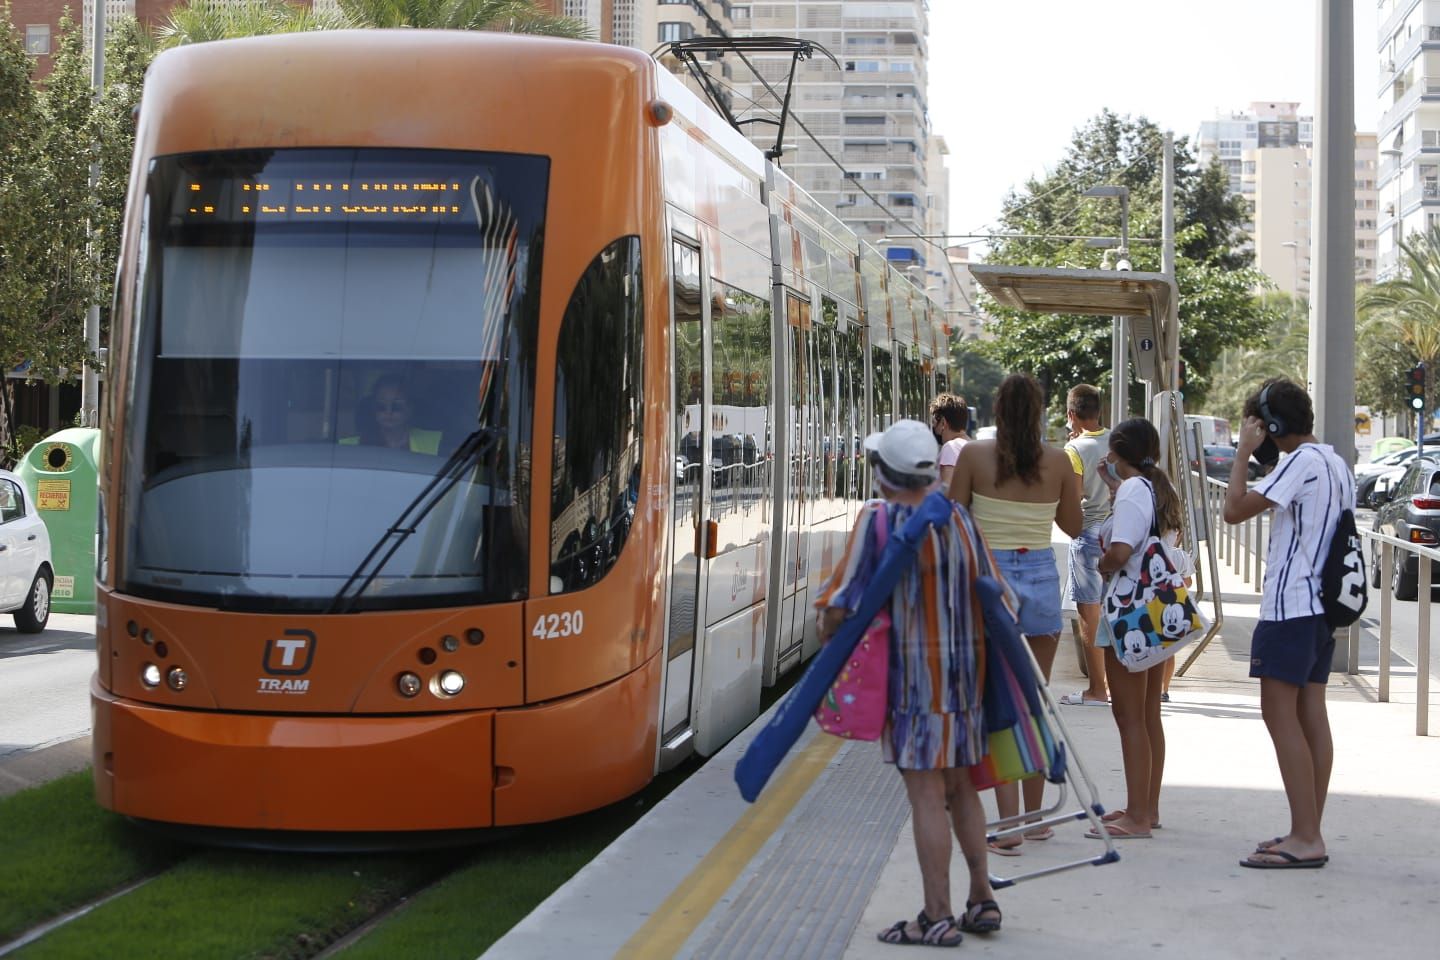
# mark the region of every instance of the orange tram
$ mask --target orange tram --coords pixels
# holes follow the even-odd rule
[[[92,684],[96,793],[102,806],[140,820],[228,836],[371,835],[481,829],[561,818],[623,799],[692,751],[710,755],[757,716],[763,689],[817,646],[808,601],[832,566],[867,482],[859,439],[898,416],[920,417],[943,378],[945,340],[938,306],[821,208],[652,58],[615,46],[495,34],[362,31],[275,36],[177,48],[154,61],[144,88],[118,277],[102,486],[96,674]]]

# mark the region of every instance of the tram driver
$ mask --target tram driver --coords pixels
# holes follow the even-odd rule
[[[404,382],[397,376],[385,374],[375,381],[368,395],[358,403],[356,419],[358,435],[342,437],[339,442],[343,445],[379,446],[430,455],[440,455],[441,431],[418,428],[411,424],[412,408]]]

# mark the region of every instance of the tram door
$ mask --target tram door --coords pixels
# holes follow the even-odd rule
[[[703,289],[699,247],[678,238],[672,242],[673,382],[673,427],[675,471],[672,517],[668,626],[661,744],[673,744],[688,733],[694,692],[704,592],[702,557],[706,556],[706,518],[710,484],[708,410],[704,344],[708,309]]]
[[[789,386],[785,447],[788,475],[784,512],[785,548],[780,586],[782,602],[776,649],[777,673],[782,673],[799,663],[807,619],[810,615],[807,599],[818,441],[817,386],[812,345],[814,334],[809,299],[787,290],[785,298],[785,320],[788,334]]]

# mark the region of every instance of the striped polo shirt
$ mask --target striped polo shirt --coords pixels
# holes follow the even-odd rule
[[[1354,509],[1354,480],[1349,468],[1328,444],[1304,443],[1283,459],[1272,473],[1254,488],[1274,505],[1262,591],[1261,620],[1277,621],[1324,614],[1320,599],[1321,574],[1339,516],[1344,508]]]

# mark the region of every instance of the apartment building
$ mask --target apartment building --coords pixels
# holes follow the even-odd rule
[[[1393,276],[1400,265],[1400,241],[1440,224],[1440,3],[1435,0],[1378,0],[1378,128],[1379,148],[1376,270],[1381,280]]]
[[[792,110],[815,137],[815,142],[798,129],[786,134],[787,148],[780,165],[860,236],[875,244],[906,232],[928,235],[940,221],[944,209],[930,207],[928,179],[931,138],[927,108],[928,17],[926,0],[831,0],[774,0],[734,5],[736,33],[760,36],[791,36],[815,41],[833,53],[840,66],[819,55],[799,65],[792,94]],[[944,260],[938,249],[921,241],[887,241],[889,259],[921,267]],[[773,85],[789,74],[790,56],[752,56],[762,77]],[[773,102],[759,82],[751,84],[749,95],[762,102]]]
[[[1257,268],[1266,274],[1278,290],[1306,299],[1310,292],[1311,192],[1311,169],[1313,161],[1313,118],[1300,115],[1296,101],[1252,102],[1248,111],[1202,122],[1196,140],[1197,158],[1203,167],[1217,158],[1229,177],[1231,192],[1244,198],[1251,217],[1245,227]],[[1375,282],[1377,264],[1376,181],[1377,159],[1375,133],[1357,133],[1355,152],[1356,205],[1354,262],[1356,282]]]

